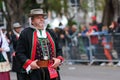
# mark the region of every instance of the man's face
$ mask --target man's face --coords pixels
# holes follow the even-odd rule
[[[20,27],[16,28],[14,28],[17,33],[20,33],[22,28]]]
[[[37,15],[33,17],[32,22],[33,26],[34,26],[38,29],[43,30],[44,28],[44,16],[42,15]]]

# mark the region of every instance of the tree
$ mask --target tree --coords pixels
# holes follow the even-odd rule
[[[25,23],[24,20],[26,15],[30,9],[34,8],[38,8],[39,7],[39,3],[38,5],[35,0],[0,0],[0,2],[4,1],[6,10],[5,12],[2,7],[0,7],[4,17],[5,17],[5,18],[7,22],[7,31],[11,31],[12,29],[12,24],[15,22],[20,22],[21,24]]]
[[[2,11],[5,18],[6,18],[7,24],[7,29],[9,32],[12,28],[12,24],[17,21],[21,23],[25,23],[23,21],[24,18],[22,17],[25,17],[27,13],[28,13],[30,9],[36,8],[40,8],[40,7],[46,10],[46,11],[51,10],[51,11],[54,10],[57,14],[61,13],[62,7],[64,7],[64,11],[67,12],[67,0],[63,0],[63,4],[61,4],[61,0],[44,0],[43,4],[38,4],[37,5],[36,0],[0,0],[0,2],[4,1],[6,9],[6,10],[5,12],[1,6],[1,11]]]
[[[84,13],[85,14],[84,17],[84,21],[85,23],[88,18],[88,13],[91,12],[92,12],[92,15],[97,15],[95,16],[99,15],[98,12],[99,10],[99,12],[103,12],[105,4],[105,0],[92,0],[92,3],[91,0],[80,0],[80,8]]]
[[[1,10],[2,11],[5,18],[7,22],[7,30],[9,31],[13,28],[11,26],[13,25],[11,24],[17,21],[21,23],[22,23],[22,18],[24,14],[23,8],[22,8],[26,0],[2,0],[0,1],[4,1],[6,10],[5,12],[2,7]]]
[[[103,21],[102,19],[103,24],[104,24],[108,26],[112,23],[111,22],[116,20],[119,15],[120,17],[120,0],[105,0],[106,4],[105,5],[103,16]]]

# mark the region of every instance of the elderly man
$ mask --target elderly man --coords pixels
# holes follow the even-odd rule
[[[11,50],[12,54],[12,71],[17,73],[17,76],[18,80],[20,80],[19,77],[20,71],[18,69],[20,68],[18,66],[21,64],[19,63],[17,58],[16,57],[15,53],[16,51],[17,41],[20,35],[21,29],[22,31],[22,26],[19,22],[15,22],[14,24],[13,22],[13,30],[11,34],[10,35],[10,44],[11,42],[10,46],[12,46]]]
[[[60,77],[58,71],[59,68],[58,68],[61,63],[62,61],[63,63],[62,51],[60,47],[58,45],[57,38],[53,31],[51,30],[47,30],[45,29],[45,25],[44,23],[46,14],[44,13],[42,9],[32,9],[29,15],[30,18],[31,16],[31,26],[27,28],[22,31],[20,37],[19,37],[17,46],[16,51],[16,55],[18,59],[19,60],[21,65],[19,69],[19,70],[24,73],[20,76],[25,79],[22,80],[57,80],[55,79],[60,80]]]

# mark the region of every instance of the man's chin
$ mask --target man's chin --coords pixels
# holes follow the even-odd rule
[[[40,30],[44,30],[44,27],[38,26],[40,27],[35,27]]]
[[[37,28],[40,30],[44,30],[44,28]]]

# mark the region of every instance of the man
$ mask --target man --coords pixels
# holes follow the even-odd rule
[[[32,9],[29,15],[31,18],[31,26],[27,28],[22,31],[20,36],[18,40],[16,51],[16,55],[18,59],[19,60],[21,65],[19,70],[24,73],[22,74],[21,75],[21,80],[57,80],[55,79],[60,80],[59,74],[58,71],[58,66],[63,62],[62,51],[60,47],[58,45],[57,38],[55,34],[50,30],[46,30],[44,24],[45,19],[44,18],[46,15],[43,11],[42,9]]]
[[[13,24],[13,34],[11,35],[13,46],[14,50],[16,50],[17,42],[18,39],[20,35],[20,33],[22,29],[22,28],[19,22],[17,22]]]
[[[12,71],[16,72],[17,74],[17,79],[19,80],[19,75],[20,73],[18,65],[19,67],[20,65],[16,57],[16,51],[17,41],[20,35],[20,33],[22,29],[22,27],[19,22],[15,22],[13,25],[13,30],[11,35],[10,36],[10,41],[11,45],[10,43],[11,48],[12,52],[11,50],[12,54],[12,61],[13,59],[12,66]]]

